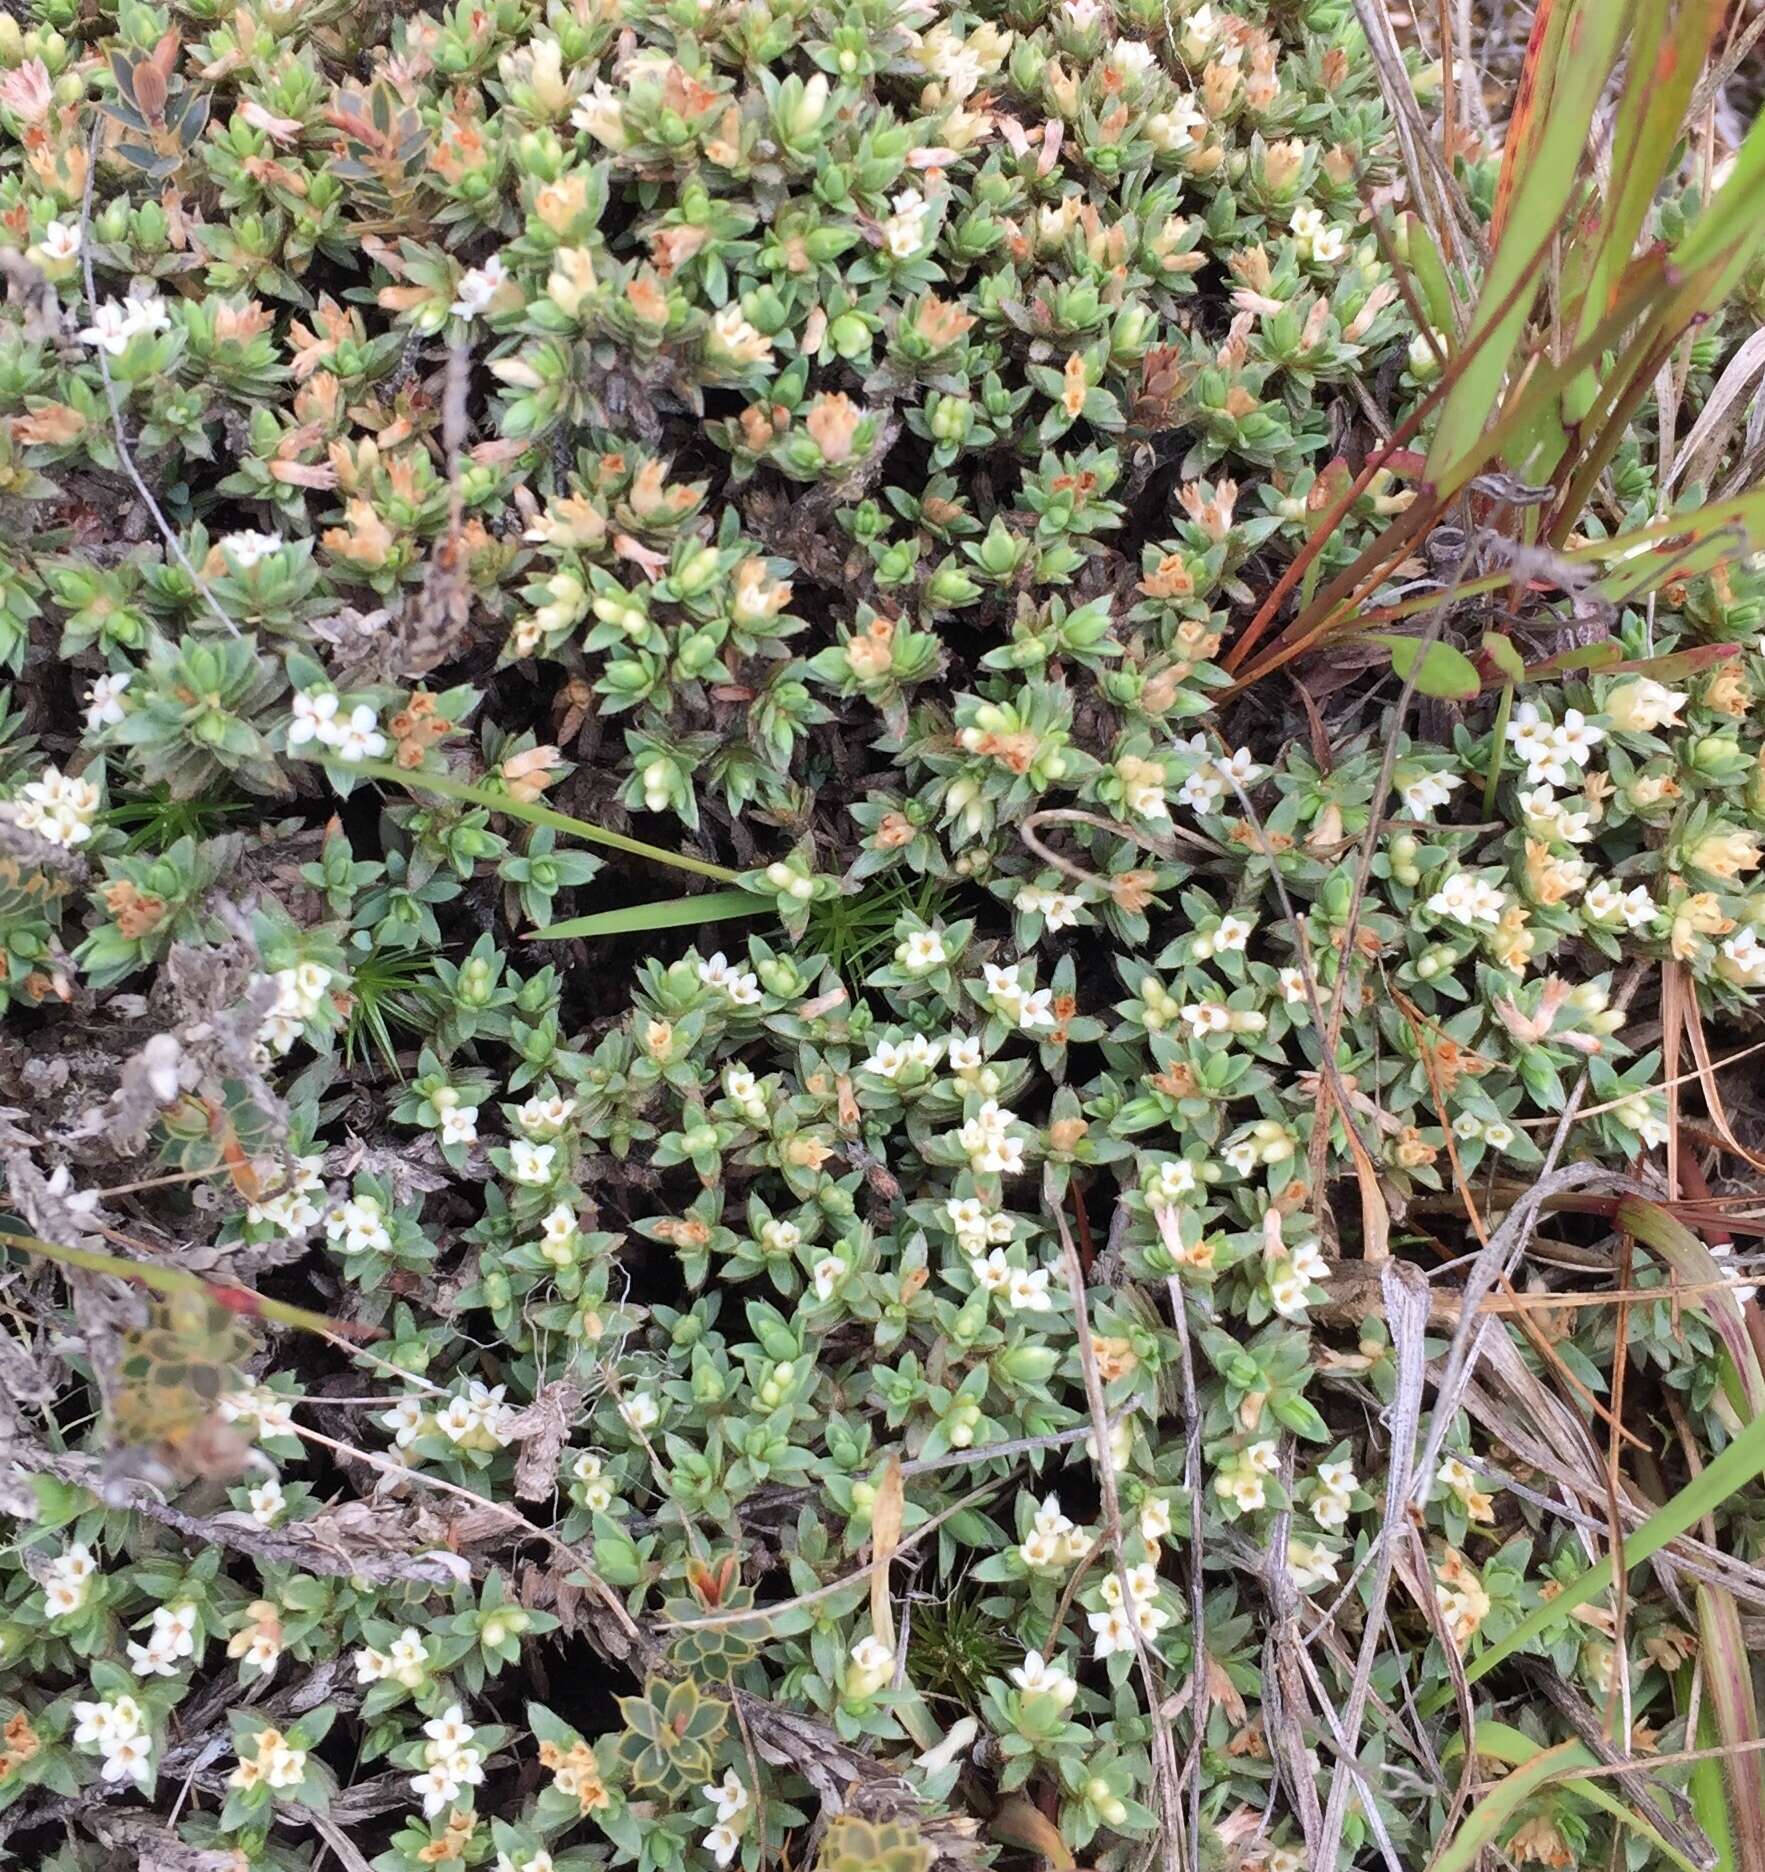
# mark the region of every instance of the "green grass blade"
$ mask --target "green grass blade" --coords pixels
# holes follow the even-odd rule
[[[1568,213],[1579,179],[1593,113],[1618,54],[1630,10],[1606,0],[1579,0],[1566,17],[1550,75],[1549,108],[1538,121],[1536,155],[1520,169],[1498,247],[1482,287],[1471,336],[1488,335],[1458,378],[1443,405],[1427,457],[1426,476],[1436,486],[1443,484],[1442,470],[1471,451],[1501,401],[1503,383],[1525,329],[1533,294],[1519,291]]]
[[[777,913],[777,905],[770,897],[742,890],[726,890],[594,913],[552,924],[530,933],[525,940],[536,941],[619,935]]]
[[[1749,1423],[1711,1463],[1626,1538],[1623,1551],[1627,1567],[1634,1568],[1709,1514],[1765,1471],[1765,1415]],[[1508,1635],[1466,1663],[1466,1680],[1476,1682],[1571,1613],[1609,1589],[1613,1581],[1613,1562],[1609,1555],[1571,1580],[1558,1595],[1523,1617]],[[1450,1684],[1430,1695],[1420,1705],[1424,1714],[1436,1713],[1453,1699]]]
[[[426,771],[408,771],[388,762],[326,759],[322,765],[365,778],[396,784],[414,792],[430,792],[449,799],[477,805],[536,826],[545,826],[588,843],[600,845],[732,884],[741,875],[735,870],[636,840],[533,802],[523,801],[449,776]]]
[[[1750,1656],[1735,1599],[1727,1590],[1699,1583],[1696,1593],[1704,1688],[1720,1745],[1729,1749],[1755,1739],[1760,1731]],[[1765,1872],[1765,1769],[1757,1752],[1739,1752],[1720,1763],[1734,1864],[1739,1872]]]
[[[1452,1840],[1429,1863],[1428,1872],[1472,1872],[1482,1852],[1497,1840],[1528,1799],[1563,1768],[1583,1765],[1588,1751],[1578,1742],[1570,1741],[1539,1752],[1534,1746],[1527,1760],[1499,1782],[1469,1810]],[[1480,1753],[1484,1725],[1479,1726]]]
[[[1496,1803],[1491,1826],[1478,1831],[1474,1850],[1481,1851],[1543,1781],[1558,1779],[1565,1768],[1600,1766],[1598,1759],[1582,1742],[1570,1740],[1549,1751],[1550,1767],[1544,1775],[1525,1774],[1541,1757],[1535,1739],[1505,1724],[1489,1720],[1476,1725],[1476,1754],[1503,1761],[1520,1771],[1503,1779],[1483,1803]],[[1561,1784],[1651,1843],[1663,1861],[1683,1872],[1701,1872],[1701,1868],[1674,1847],[1645,1816],[1628,1807],[1598,1780],[1567,1778]],[[1429,1872],[1449,1872],[1449,1868],[1473,1863],[1458,1854],[1478,1809],[1474,1809],[1454,1840],[1433,1863]],[[1448,1751],[1449,1756],[1462,1749],[1462,1738]],[[1503,1791],[1512,1789],[1511,1797],[1497,1802]]]

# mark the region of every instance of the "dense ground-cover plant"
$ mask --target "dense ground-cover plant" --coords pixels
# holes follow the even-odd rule
[[[1733,1267],[1755,1116],[1711,1056],[1765,989],[1765,564],[1759,559],[1760,137],[1726,148],[1720,6],[1544,9],[1504,162],[1464,71],[1346,0],[934,5],[502,0],[443,8],[32,2],[0,19],[0,666],[0,1157],[7,1171],[0,1450],[0,1838],[28,1862],[189,1866],[926,1868],[937,1862],[1296,1867],[1469,1862],[1765,1865],[1758,1759],[1681,1761],[1756,1725],[1741,1610],[1761,1604],[1757,1318]],[[1626,1533],[1658,1557],[1621,1592],[1589,1569]],[[1576,165],[1601,96],[1608,186]]]

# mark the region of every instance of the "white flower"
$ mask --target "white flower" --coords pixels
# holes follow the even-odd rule
[[[379,732],[377,713],[365,703],[354,707],[346,718],[339,723],[334,744],[338,755],[346,761],[376,760],[385,753],[388,745],[385,736]]]
[[[706,1831],[701,1842],[704,1849],[711,1852],[718,1867],[726,1867],[731,1864],[740,1847],[740,1836],[728,1825],[721,1823]]]
[[[355,1651],[353,1657],[358,1685],[365,1685],[385,1679],[391,1675],[391,1663],[386,1655],[370,1647],[364,1647]]]
[[[552,1164],[557,1152],[554,1145],[537,1144],[527,1139],[512,1139],[509,1144],[510,1174],[514,1181],[523,1185],[543,1186],[552,1180]]]
[[[249,1667],[267,1677],[273,1673],[281,1654],[282,1647],[276,1635],[268,1629],[260,1627],[253,1631],[241,1659],[242,1667]],[[302,1777],[297,1771],[290,1782],[269,1781],[272,1786],[291,1785]],[[304,1764],[304,1754],[299,1757]],[[266,1764],[266,1780],[269,1769]]]
[[[1288,1562],[1295,1586],[1302,1592],[1307,1592],[1320,1584],[1337,1582],[1339,1578],[1336,1556],[1321,1543],[1310,1543],[1294,1535],[1289,1539]]]
[[[292,702],[293,717],[287,733],[288,746],[293,747],[315,740],[329,745],[335,742],[338,732],[334,721],[341,701],[335,693],[312,694],[297,691]]]
[[[261,1527],[271,1527],[285,1510],[286,1505],[282,1489],[278,1480],[271,1478],[247,1491],[251,1518]]]
[[[1160,1496],[1149,1496],[1142,1502],[1139,1513],[1139,1530],[1142,1538],[1150,1544],[1169,1537],[1172,1531],[1171,1507],[1168,1499]]]
[[[1020,1030],[1029,1031],[1041,1027],[1052,1027],[1056,1024],[1052,1006],[1052,989],[1042,988],[1025,995],[1020,1005],[1017,1016],[1017,1024]]]
[[[237,570],[248,570],[279,550],[284,543],[279,533],[244,530],[223,536],[218,543],[222,552]]]
[[[1245,1461],[1254,1472],[1264,1475],[1272,1474],[1278,1466],[1278,1453],[1276,1441],[1271,1438],[1263,1438],[1249,1445],[1243,1453]]]
[[[1156,1205],[1170,1207],[1196,1190],[1197,1182],[1195,1165],[1187,1159],[1172,1159],[1160,1163],[1146,1192],[1149,1200]]]
[[[893,212],[880,226],[884,245],[891,257],[901,260],[913,259],[926,244],[925,224],[930,206],[919,190],[910,188],[896,195],[891,204]]]
[[[1579,765],[1585,764],[1594,746],[1606,738],[1605,730],[1590,722],[1578,708],[1567,708],[1562,722],[1550,732],[1550,743],[1567,758]]]
[[[1180,786],[1176,795],[1178,802],[1199,814],[1211,813],[1225,791],[1225,783],[1210,767],[1189,775]]]
[[[453,316],[471,320],[486,309],[509,277],[499,255],[494,255],[481,266],[468,270],[462,275],[450,311]]]
[[[85,728],[90,733],[95,733],[104,727],[119,724],[125,717],[125,711],[120,699],[132,683],[132,673],[100,675],[86,691]]]
[[[1223,760],[1214,763],[1221,774],[1237,782],[1240,787],[1248,788],[1263,776],[1265,769],[1255,761],[1247,747],[1240,747]]]
[[[1743,985],[1751,986],[1765,985],[1765,945],[1761,945],[1757,928],[1749,925],[1720,944],[1720,952],[1726,966],[1722,971]]]
[[[653,1427],[659,1419],[659,1409],[654,1399],[647,1393],[637,1392],[620,1401],[618,1407],[621,1418],[634,1430],[643,1431]]]
[[[1245,947],[1254,927],[1252,921],[1236,914],[1228,914],[1222,918],[1213,936],[1213,944],[1216,951],[1227,952],[1241,952]]]
[[[812,1280],[817,1299],[824,1302],[832,1297],[849,1271],[847,1262],[838,1256],[828,1255],[817,1261],[813,1269]]]
[[[1012,1272],[1006,1290],[1007,1305],[1014,1311],[1044,1312],[1052,1309],[1052,1300],[1048,1290],[1051,1274],[1047,1267],[1028,1270],[1019,1269]]]
[[[1239,1512],[1249,1512],[1261,1509],[1265,1505],[1266,1493],[1262,1474],[1244,1466],[1221,1470],[1215,1477],[1214,1484],[1217,1493],[1233,1504]]]
[[[1505,893],[1472,873],[1458,872],[1447,878],[1441,887],[1427,900],[1426,907],[1429,914],[1466,924],[1484,923],[1493,926],[1499,923],[1506,904]]]
[[[396,1446],[401,1449],[409,1447],[424,1431],[427,1414],[420,1398],[408,1394],[389,1411],[381,1414],[377,1420],[384,1428],[393,1431]]]
[[[461,1791],[459,1784],[448,1771],[447,1763],[436,1762],[411,1778],[409,1784],[412,1791],[420,1800],[425,1817],[434,1818],[458,1798]]]
[[[134,1674],[143,1677],[155,1676],[172,1677],[178,1673],[178,1661],[169,1644],[161,1641],[156,1634],[145,1643],[129,1641],[126,1648]]]
[[[1271,1303],[1275,1311],[1285,1318],[1303,1317],[1307,1308],[1309,1283],[1289,1262],[1283,1262],[1269,1274],[1268,1281]]]
[[[471,1744],[475,1732],[473,1726],[464,1721],[462,1705],[456,1702],[445,1709],[442,1715],[423,1723],[422,1731],[437,1747],[441,1754],[451,1753]]]
[[[437,1098],[440,1121],[439,1132],[441,1143],[469,1145],[477,1140],[478,1111],[476,1107],[461,1104],[441,1106]]]
[[[1012,1682],[1027,1695],[1044,1695],[1052,1697],[1060,1708],[1070,1704],[1076,1695],[1077,1684],[1059,1659],[1045,1659],[1040,1652],[1026,1652],[1023,1664],[1008,1673]]]
[[[954,1033],[947,1037],[946,1046],[949,1066],[952,1073],[960,1075],[978,1072],[984,1064],[982,1042],[978,1036],[965,1036]]]
[[[52,219],[37,244],[44,256],[53,261],[64,261],[74,259],[81,250],[81,234],[77,224]]]
[[[718,1823],[726,1824],[745,1812],[749,1803],[748,1791],[733,1768],[726,1770],[722,1783],[703,1786],[700,1791],[704,1798],[714,1806]]]
[[[1180,1011],[1181,1017],[1190,1027],[1194,1035],[1198,1038],[1208,1034],[1228,1031],[1230,1026],[1230,1010],[1222,1004],[1204,1002],[1185,1006]]]
[[[1400,798],[1407,814],[1418,819],[1427,817],[1433,809],[1447,804],[1453,792],[1463,784],[1463,776],[1456,773],[1422,773],[1400,787]]]
[[[1013,1017],[1024,995],[1024,990],[1015,967],[1007,967],[989,962],[983,965],[984,986],[989,997],[1001,1012]]]
[[[1582,903],[1582,912],[1591,922],[1614,925],[1620,922],[1627,931],[1634,931],[1648,926],[1657,914],[1657,906],[1646,886],[1639,884],[1626,891],[1620,889],[1611,881],[1600,877],[1588,885]]]
[[[149,1767],[152,1745],[148,1737],[139,1734],[121,1737],[105,1752],[100,1771],[104,1782],[135,1781],[145,1789],[150,1779]]]
[[[92,323],[77,333],[80,341],[113,357],[120,357],[138,328],[132,323],[124,305],[116,301],[109,301],[95,306],[92,316]]]
[[[416,1688],[426,1675],[429,1660],[425,1644],[420,1634],[413,1628],[406,1627],[388,1648],[387,1659],[391,1675],[407,1689]]]
[[[1119,1651],[1125,1652],[1134,1649],[1135,1625],[1131,1618],[1118,1605],[1087,1614],[1089,1626],[1095,1637],[1093,1656],[1099,1661]]]

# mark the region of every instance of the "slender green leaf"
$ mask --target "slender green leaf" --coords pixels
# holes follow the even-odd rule
[[[1499,1782],[1469,1810],[1452,1840],[1431,1861],[1427,1872],[1472,1872],[1482,1852],[1500,1838],[1526,1801],[1561,1769],[1582,1765],[1587,1752],[1579,1742],[1569,1741],[1539,1752],[1534,1744],[1530,1758]]]
[[[570,919],[531,932],[526,940],[535,941],[618,935],[778,913],[774,899],[744,890],[727,890],[619,908]]]
[[[396,784],[414,792],[428,792],[457,801],[477,805],[536,826],[544,826],[591,844],[597,844],[732,884],[741,875],[732,869],[627,837],[537,803],[522,800],[448,776],[427,771],[408,771],[388,762],[326,759],[323,765],[365,778]]]
[[[1669,1843],[1650,1820],[1617,1798],[1600,1780],[1564,1779],[1562,1784],[1650,1842],[1663,1859],[1683,1872],[1703,1871]],[[1476,1727],[1476,1753],[1481,1757],[1499,1760],[1524,1771],[1541,1758],[1538,1744],[1531,1736],[1500,1722],[1482,1721]],[[1530,1776],[1515,1790],[1513,1799],[1499,1804],[1494,1820],[1496,1834],[1541,1782],[1560,1777],[1565,1768],[1599,1766],[1599,1759],[1582,1742],[1570,1740],[1547,1752],[1552,1762],[1547,1774]],[[1453,1857],[1463,1842],[1471,1821],[1470,1816],[1450,1846],[1434,1862],[1429,1872],[1446,1872],[1450,1866],[1471,1864],[1472,1860]],[[1491,1800],[1520,1780],[1519,1775],[1509,1775],[1485,1800]],[[1448,1758],[1462,1751],[1462,1736],[1449,1747]],[[1479,1835],[1476,1851],[1490,1842],[1490,1835]]]
[[[1728,1590],[1699,1583],[1696,1593],[1704,1687],[1720,1744],[1727,1748],[1756,1739],[1759,1720],[1752,1673],[1752,1658],[1745,1639],[1736,1602]],[[1732,1754],[1722,1765],[1730,1835],[1737,1872],[1765,1872],[1765,1767],[1756,1751]]]
[[[1765,1415],[1745,1425],[1735,1439],[1696,1476],[1626,1538],[1623,1551],[1627,1566],[1633,1569],[1712,1512],[1765,1471]],[[1614,1565],[1609,1555],[1568,1582],[1557,1596],[1539,1605],[1519,1621],[1506,1636],[1466,1663],[1466,1680],[1476,1682],[1570,1614],[1612,1587]],[[1425,1714],[1435,1713],[1452,1701],[1453,1689],[1449,1684],[1430,1694],[1420,1705]]]
[[[1615,62],[1630,10],[1606,0],[1574,0],[1563,20],[1560,37],[1550,50],[1548,106],[1534,121],[1537,149],[1516,172],[1505,223],[1480,295],[1471,335],[1488,337],[1470,356],[1442,407],[1427,457],[1427,479],[1440,486],[1445,465],[1458,460],[1475,444],[1501,400],[1502,386],[1526,327],[1533,294],[1520,290],[1539,266],[1556,230],[1562,226],[1578,186],[1593,114]]]

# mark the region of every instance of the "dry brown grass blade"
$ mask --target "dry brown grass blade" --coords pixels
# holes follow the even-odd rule
[[[891,1452],[872,1505],[870,1603],[872,1632],[887,1650],[895,1650],[895,1630],[890,1588],[889,1566],[901,1536],[904,1505],[904,1481],[899,1454]]]

